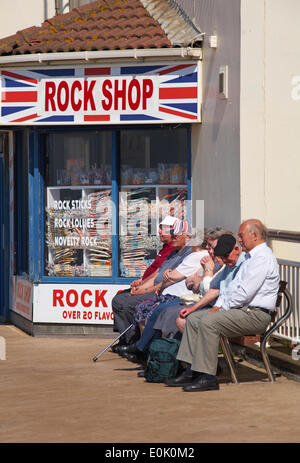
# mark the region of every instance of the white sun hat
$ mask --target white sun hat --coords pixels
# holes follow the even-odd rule
[[[176,220],[178,220],[177,218],[169,215],[167,215],[162,221],[161,223],[160,221],[160,225],[164,225],[172,227],[174,224]]]

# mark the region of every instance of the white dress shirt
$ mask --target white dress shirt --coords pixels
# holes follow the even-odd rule
[[[275,308],[280,279],[277,261],[270,248],[264,242],[254,248],[245,255],[245,260],[241,265],[237,274],[224,291],[219,297],[216,302],[216,306],[221,307],[226,310],[236,307],[251,306],[264,308],[273,312]]]
[[[180,297],[186,294],[192,294],[193,292],[192,290],[188,290],[185,283],[185,278],[192,275],[200,269],[200,272],[203,273],[203,269],[201,269],[201,264],[200,262],[202,258],[209,255],[206,250],[197,251],[193,252],[184,259],[181,264],[179,264],[176,268],[177,271],[184,276],[184,279],[171,285],[163,290],[162,293],[163,295],[168,294]]]

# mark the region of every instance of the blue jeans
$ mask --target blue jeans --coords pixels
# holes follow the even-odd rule
[[[136,343],[136,346],[139,351],[144,352],[148,347],[153,338],[160,337],[160,334],[153,328],[158,317],[162,311],[171,306],[180,304],[180,298],[178,297],[170,301],[159,304],[155,309],[149,319],[145,327],[141,337]]]

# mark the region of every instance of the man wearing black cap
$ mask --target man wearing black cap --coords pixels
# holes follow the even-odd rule
[[[224,264],[223,269],[214,277],[210,283],[210,288],[202,298],[196,303],[187,307],[182,308],[179,314],[180,324],[178,321],[177,325],[180,331],[183,332],[184,324],[188,316],[194,312],[198,311],[195,316],[195,320],[203,314],[198,310],[204,308],[208,309],[211,308],[211,303],[213,303],[225,289],[235,276],[240,266],[244,260],[244,254],[234,235],[232,234],[226,233],[219,238],[215,247],[214,248],[214,257],[220,257]]]
[[[212,390],[220,389],[216,375],[220,334],[229,337],[236,337],[255,333],[260,334],[265,331],[271,319],[271,313],[275,308],[279,283],[278,265],[275,257],[266,243],[266,228],[258,219],[252,219],[242,223],[239,229],[239,242],[245,254],[245,259],[235,276],[225,289],[221,292],[213,308],[203,313],[197,323],[191,323],[193,313],[187,320],[177,358],[191,365],[191,373],[177,378],[169,386],[182,385],[185,392]],[[220,241],[220,247],[216,246],[215,251],[225,263],[230,261],[234,252],[234,247],[230,253],[225,242]]]
[[[188,341],[186,336],[191,326],[196,333],[202,317],[210,310],[212,310],[212,305],[223,292],[236,275],[244,259],[245,254],[242,250],[235,236],[231,233],[225,233],[218,238],[217,243],[214,248],[214,255],[221,258],[225,265],[219,273],[214,277],[210,283],[210,288],[202,298],[194,305],[183,308],[179,314],[180,323],[177,323],[178,328],[183,334],[179,353],[185,358],[190,349],[186,345]],[[165,384],[172,387],[188,385],[191,382],[192,376],[191,368],[189,366],[180,376],[166,380]],[[187,331],[184,328],[186,322],[190,323]],[[190,363],[185,360],[186,363]]]

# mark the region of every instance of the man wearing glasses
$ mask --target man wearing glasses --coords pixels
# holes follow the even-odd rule
[[[279,276],[277,260],[266,243],[267,229],[258,219],[251,219],[242,223],[239,229],[238,240],[245,254],[245,259],[235,276],[225,289],[220,294],[213,308],[204,312],[197,323],[192,323],[193,318],[188,316],[177,358],[191,365],[191,373],[183,375],[177,378],[177,384],[174,384],[175,380],[169,386],[182,385],[185,392],[212,390],[220,389],[216,375],[220,334],[229,337],[236,337],[255,333],[260,334],[265,331],[271,319],[271,313],[275,308],[279,284]],[[235,250],[234,246],[230,252],[219,240],[214,252],[216,256],[220,256],[225,263],[229,263],[233,257]]]

